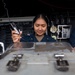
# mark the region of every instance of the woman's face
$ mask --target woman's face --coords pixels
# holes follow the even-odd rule
[[[40,36],[44,35],[44,33],[46,33],[47,28],[47,24],[44,19],[40,18],[39,19],[38,18],[34,24],[34,30],[37,35]]]

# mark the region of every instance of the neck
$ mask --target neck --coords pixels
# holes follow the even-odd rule
[[[39,42],[43,39],[44,35],[39,35],[35,34],[35,36]]]

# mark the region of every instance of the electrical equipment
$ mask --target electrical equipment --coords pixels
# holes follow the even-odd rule
[[[57,39],[66,39],[70,38],[71,25],[58,25],[58,26],[57,30],[58,28],[57,33]]]

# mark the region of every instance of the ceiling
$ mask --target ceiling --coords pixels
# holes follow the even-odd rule
[[[0,16],[1,18],[6,17],[18,17],[29,16],[33,16],[39,13],[44,13],[51,14],[55,13],[53,14],[59,14],[63,13],[63,14],[68,12],[72,14],[70,15],[74,15],[75,17],[75,0],[0,0]]]

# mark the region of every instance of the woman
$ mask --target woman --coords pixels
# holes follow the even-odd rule
[[[55,42],[55,40],[51,37],[47,35],[46,35],[48,24],[48,19],[45,15],[41,14],[37,15],[33,20],[33,25],[34,33],[29,36],[25,36],[21,37],[22,32],[19,33],[21,34],[16,34],[15,31],[12,31],[12,36],[13,42]]]

